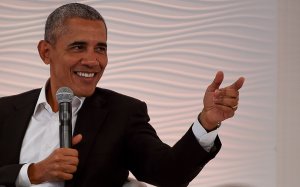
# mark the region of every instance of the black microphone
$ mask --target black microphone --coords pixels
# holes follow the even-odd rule
[[[59,104],[59,117],[60,125],[59,129],[60,147],[63,148],[71,148],[72,144],[72,100],[74,95],[72,90],[70,88],[66,87],[62,87],[57,90],[56,94],[56,98]]]

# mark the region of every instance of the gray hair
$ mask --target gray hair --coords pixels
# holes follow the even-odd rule
[[[58,36],[64,31],[64,24],[68,19],[75,18],[81,18],[89,20],[95,20],[103,21],[107,33],[107,29],[104,18],[101,15],[97,10],[87,5],[82,4],[78,3],[69,3],[71,4],[66,4],[59,7],[52,12],[48,17],[45,26],[45,30],[44,39],[50,43],[55,45]]]

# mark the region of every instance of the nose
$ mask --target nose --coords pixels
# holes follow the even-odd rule
[[[99,61],[96,57],[95,59],[90,60],[92,59],[82,59],[81,62],[82,65],[93,66],[99,65]]]

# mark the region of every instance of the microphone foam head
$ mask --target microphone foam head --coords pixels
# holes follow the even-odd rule
[[[58,102],[58,103],[67,102],[72,102],[72,100],[74,96],[73,92],[70,88],[66,87],[62,87],[58,89],[56,93],[56,98]]]

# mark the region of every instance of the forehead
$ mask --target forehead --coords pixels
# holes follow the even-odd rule
[[[107,38],[107,34],[106,27],[104,22],[100,20],[90,20],[79,18],[70,18],[65,21],[62,32],[61,33],[59,37],[58,35],[58,39],[62,39],[83,40],[97,40],[102,42],[106,42]]]

